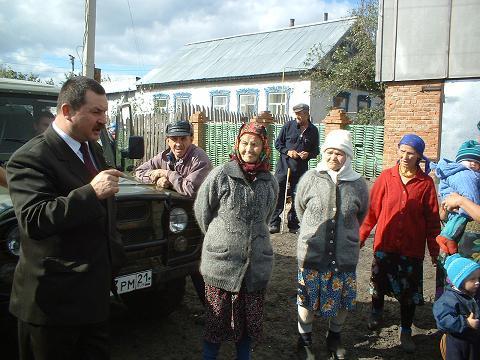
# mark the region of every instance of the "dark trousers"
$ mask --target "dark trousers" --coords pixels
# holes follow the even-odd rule
[[[280,176],[276,174],[275,176],[279,184],[279,191],[277,203],[270,222],[270,226],[279,226],[281,222],[280,216],[284,209],[285,193],[287,186],[287,179],[286,175]],[[287,221],[288,228],[293,230],[297,230],[299,226],[299,221],[297,217],[294,205],[294,201],[296,188],[299,178],[295,175],[291,173],[289,183],[290,181],[290,193],[292,202],[290,210],[287,216],[288,223]]]
[[[235,343],[237,355],[236,360],[249,360],[251,352],[251,338],[247,336],[243,336],[239,342]],[[212,343],[204,340],[203,345],[203,360],[216,360],[218,355],[221,344],[219,343]]]
[[[400,301],[401,326],[401,327],[406,329],[411,328],[413,322],[416,306],[416,305],[412,303],[408,303],[407,301]],[[377,297],[372,297],[372,311],[378,313],[383,311],[384,303],[384,296],[380,295]]]
[[[474,343],[470,342],[466,340],[455,337],[447,333],[446,338],[445,360],[454,360],[463,359],[467,360],[480,359],[480,345],[478,341]]]
[[[104,322],[97,324],[93,324],[69,326],[64,326],[36,325],[18,320],[19,360],[97,360],[110,359],[109,328],[108,322]]]

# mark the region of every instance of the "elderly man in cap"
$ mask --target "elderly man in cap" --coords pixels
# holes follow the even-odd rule
[[[276,169],[275,176],[279,184],[279,191],[277,205],[270,222],[270,233],[278,233],[280,229],[280,225],[281,221],[280,216],[284,208],[285,193],[287,186],[287,173],[290,168],[289,182],[292,199],[293,204],[296,186],[300,177],[308,170],[308,160],[316,158],[319,153],[319,138],[318,129],[310,122],[309,106],[301,103],[292,107],[295,113],[296,119],[288,122],[283,126],[275,142],[275,147],[280,153],[280,158]],[[288,224],[289,232],[296,233],[299,227],[299,222],[293,205],[291,206],[288,216]]]
[[[201,184],[212,168],[211,162],[204,150],[192,143],[193,139],[193,129],[190,123],[184,119],[176,122],[168,124],[166,129],[167,141],[169,148],[155,156],[138,167],[135,174],[138,180],[147,183],[154,183],[158,186],[164,188],[170,188],[181,194],[194,198]],[[194,286],[200,300],[204,305],[205,301],[204,284],[202,276],[199,272],[190,274]]]
[[[194,198],[199,187],[212,168],[211,162],[204,150],[193,144],[193,129],[191,125],[188,121],[181,120],[167,125],[166,134],[169,148],[155,156],[137,168],[135,174],[137,179],[145,183],[155,183],[158,187],[170,188],[181,194]]]

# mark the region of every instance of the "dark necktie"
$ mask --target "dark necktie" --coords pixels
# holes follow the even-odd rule
[[[80,150],[83,156],[85,166],[90,174],[94,177],[98,174],[98,171],[95,166],[90,155],[87,144],[88,143],[84,142],[82,144],[81,142]]]

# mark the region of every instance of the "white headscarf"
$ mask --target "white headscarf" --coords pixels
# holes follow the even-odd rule
[[[321,148],[322,154],[324,154],[327,149],[337,149],[343,151],[346,155],[346,160],[342,167],[338,171],[334,171],[329,168],[326,161],[326,156],[322,155],[322,161],[317,165],[316,170],[320,172],[327,172],[332,179],[334,183],[338,183],[338,181],[354,181],[360,178],[362,176],[352,169],[353,149],[353,145],[351,139],[351,135],[349,131],[340,129],[329,132]]]

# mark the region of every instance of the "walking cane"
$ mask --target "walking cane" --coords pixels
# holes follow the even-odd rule
[[[287,177],[286,182],[284,199],[283,208],[283,212],[281,228],[281,232],[282,234],[284,233],[285,219],[287,213],[286,211],[286,207],[287,195],[289,186],[290,174],[291,171],[289,167],[287,170]],[[290,206],[294,206],[293,204]]]

